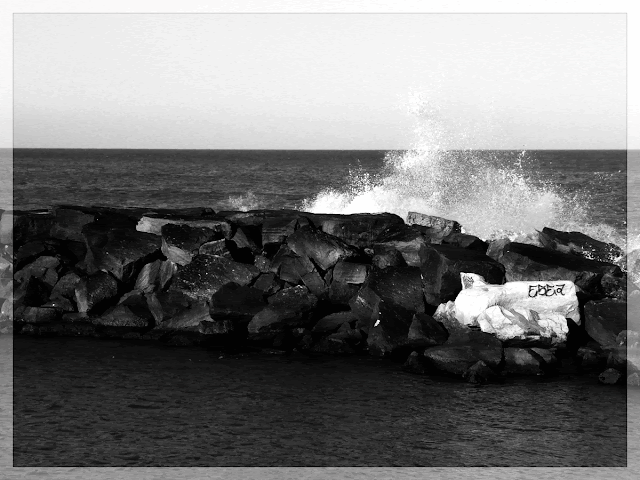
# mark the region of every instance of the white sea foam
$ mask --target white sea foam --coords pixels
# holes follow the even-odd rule
[[[521,241],[529,238],[544,226],[565,231],[579,231],[600,240],[624,246],[624,236],[613,227],[603,224],[595,225],[589,222],[588,193],[570,196],[550,184],[532,178],[524,167],[533,160],[528,152],[523,151],[505,160],[504,153],[481,151],[471,149],[455,150],[447,149],[454,134],[446,129],[437,108],[431,108],[423,98],[417,98],[411,108],[418,120],[416,131],[417,140],[411,150],[387,153],[383,171],[376,177],[353,171],[346,187],[340,190],[327,189],[303,203],[303,209],[316,213],[366,213],[389,212],[405,218],[409,210],[457,220],[467,232],[485,239],[505,237]],[[458,146],[465,135],[455,134]]]

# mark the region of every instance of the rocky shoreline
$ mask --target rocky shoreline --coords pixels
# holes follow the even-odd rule
[[[207,208],[173,209],[85,207],[62,205],[49,210],[0,212],[0,333],[39,336],[85,336],[159,342],[179,346],[199,345],[225,349],[262,349],[266,352],[297,352],[307,355],[375,355],[402,362],[404,370],[417,374],[449,375],[475,383],[493,382],[512,375],[554,375],[563,368],[577,374],[599,374],[600,383],[640,386],[640,289],[631,281],[638,262],[627,261],[620,249],[577,232],[562,232],[546,228],[525,244],[502,239],[487,242],[466,233],[456,221],[411,212],[405,220],[393,214],[318,215],[294,210],[217,211]]]

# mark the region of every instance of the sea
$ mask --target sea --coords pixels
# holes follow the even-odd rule
[[[131,341],[78,338],[0,337],[0,423],[0,465],[13,466],[0,472],[4,479],[36,475],[45,478],[386,478],[513,478],[631,478],[640,465],[640,392],[598,384],[597,372],[582,377],[565,370],[558,377],[517,378],[502,384],[476,386],[437,376],[416,376],[403,372],[398,363],[369,357],[331,358],[222,352],[203,348],[180,348]],[[294,208],[317,213],[393,212],[403,217],[411,210],[458,220],[466,232],[488,240],[503,237],[529,242],[542,227],[582,232],[630,252],[640,248],[640,152],[620,150],[446,150],[428,145],[399,151],[23,149],[0,151],[1,209],[43,209],[55,204],[161,207],[211,207],[216,210],[236,210]]]

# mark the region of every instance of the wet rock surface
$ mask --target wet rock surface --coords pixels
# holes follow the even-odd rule
[[[521,244],[500,238],[489,243],[462,232],[462,226],[452,220],[410,212],[406,222],[394,214],[329,215],[287,210],[257,210],[246,212],[215,212],[210,209],[173,209],[80,207],[65,205],[45,211],[3,213],[0,268],[0,332],[42,336],[88,336],[162,342],[172,346],[215,345],[240,346],[299,355],[367,355],[387,357],[400,362],[404,371],[424,375],[446,375],[477,384],[499,381],[505,376],[555,375],[566,358],[587,375],[602,373],[603,384],[637,384],[639,323],[633,314],[626,323],[627,297],[631,313],[640,293],[618,266],[608,261],[619,252],[613,247],[575,232],[542,231],[537,245]],[[458,298],[465,287],[462,274],[482,276],[487,283],[506,288],[505,281],[542,282],[569,281],[576,285],[577,307],[554,311],[558,318],[545,317],[542,306],[524,302],[506,305],[469,300],[482,312],[501,306],[502,317],[471,321]],[[566,343],[545,342],[544,331],[554,319],[568,327]],[[506,330],[519,328],[519,335],[506,335]]]

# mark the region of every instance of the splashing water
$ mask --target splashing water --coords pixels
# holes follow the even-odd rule
[[[411,211],[457,220],[467,232],[484,239],[506,237],[520,241],[529,238],[544,227],[567,231],[580,231],[595,238],[624,245],[624,236],[608,225],[591,225],[588,220],[588,197],[586,193],[569,196],[550,183],[531,178],[524,168],[534,160],[525,150],[509,157],[507,152],[466,149],[450,150],[447,145],[453,143],[460,145],[469,135],[459,134],[456,138],[445,129],[438,111],[420,97],[411,110],[420,119],[416,131],[418,140],[411,150],[386,153],[384,170],[377,176],[366,175],[356,171],[351,173],[347,187],[341,190],[327,189],[303,203],[303,209],[316,213],[394,213],[404,218]]]
[[[245,212],[250,210],[259,208],[261,204],[260,200],[257,197],[251,190],[245,195],[233,196],[229,196],[227,202],[229,206],[232,210],[241,211]]]

